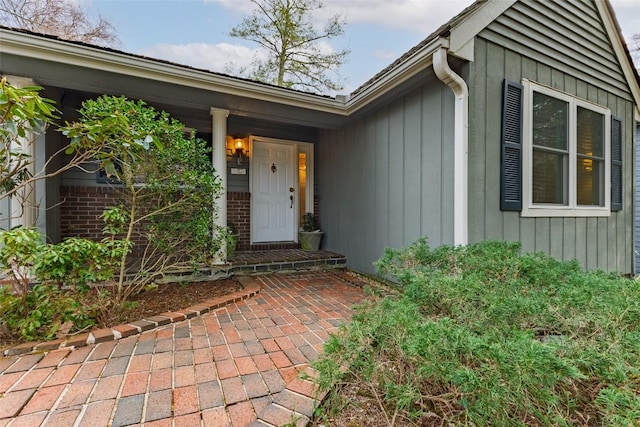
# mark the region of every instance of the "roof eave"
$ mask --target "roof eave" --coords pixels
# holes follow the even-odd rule
[[[331,98],[298,92],[201,70],[194,69],[110,51],[106,51],[100,48],[66,42],[8,30],[0,29],[0,37],[3,53],[54,61],[60,63],[105,71],[213,91],[226,94],[270,102],[345,116],[344,102]]]
[[[388,92],[399,85],[425,70],[432,65],[432,54],[441,47],[447,48],[449,45],[448,39],[439,37],[424,46],[388,73],[376,80],[368,87],[358,93],[346,102],[346,108],[347,114],[351,114],[359,110]]]
[[[347,110],[350,114],[382,96],[395,86],[404,82],[432,65],[432,54],[440,47],[447,48],[450,55],[469,61],[474,61],[474,41],[476,36],[493,21],[516,2],[516,0],[503,0],[499,1],[477,1],[459,15],[437,30],[428,37],[421,48],[412,53],[406,58],[400,58],[401,62],[397,65],[373,80],[370,85],[356,91],[346,103]]]
[[[617,58],[621,67],[634,100],[635,106],[634,113],[636,120],[640,120],[640,78],[633,65],[630,54],[622,37],[621,31],[616,19],[615,14],[609,0],[602,2],[596,1],[595,3],[602,18],[607,32],[611,41]]]

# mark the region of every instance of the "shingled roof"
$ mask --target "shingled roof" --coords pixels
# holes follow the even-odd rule
[[[197,71],[207,73],[211,75],[228,78],[236,80],[258,84],[269,87],[277,88],[293,92],[320,97],[323,98],[332,99],[335,97],[283,87],[242,77],[234,76],[229,74],[217,72],[206,69],[191,66],[170,61],[132,53],[117,49],[88,43],[79,41],[65,39],[57,36],[48,34],[35,32],[28,30],[0,25],[0,29],[12,31],[66,43],[112,53],[129,57],[150,61],[161,64],[170,65],[184,69]]]

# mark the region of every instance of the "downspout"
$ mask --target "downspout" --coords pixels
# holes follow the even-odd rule
[[[468,130],[469,126],[468,117],[469,92],[465,80],[453,71],[448,64],[446,48],[441,47],[433,53],[433,65],[436,76],[451,88],[455,96],[454,137],[454,245],[466,245],[468,241]]]

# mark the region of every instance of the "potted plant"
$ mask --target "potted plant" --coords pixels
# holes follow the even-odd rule
[[[227,226],[226,236],[227,250],[227,259],[232,259],[235,255],[236,249],[239,236],[239,233],[235,224],[230,222]]]
[[[303,216],[303,220],[301,228],[299,232],[299,240],[302,250],[311,251],[318,251],[323,233],[319,227],[318,221],[313,213],[307,213]]]

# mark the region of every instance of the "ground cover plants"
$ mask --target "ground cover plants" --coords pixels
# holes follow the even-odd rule
[[[485,242],[464,247],[430,248],[424,239],[407,248],[387,251],[377,265],[380,274],[397,282],[403,290],[397,297],[373,299],[359,307],[351,323],[327,343],[325,356],[316,362],[321,388],[332,391],[318,418],[328,420],[336,414],[349,412],[348,402],[340,398],[341,387],[357,388],[357,394],[372,399],[378,408],[377,425],[483,425],[500,426],[523,425],[565,426],[574,425],[636,425],[640,417],[640,282],[601,272],[585,272],[574,262],[560,262],[542,254],[522,254],[517,243]],[[345,425],[372,425],[354,423]]]

